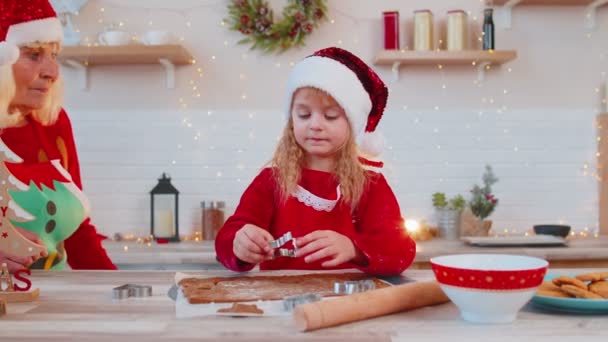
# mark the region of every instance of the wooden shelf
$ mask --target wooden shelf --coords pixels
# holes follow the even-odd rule
[[[63,48],[58,58],[63,64],[76,69],[80,71],[82,87],[84,89],[88,88],[88,68],[93,66],[106,65],[161,64],[166,69],[167,88],[175,88],[175,65],[188,65],[193,64],[193,57],[182,45],[157,45],[153,46],[139,45],[125,45],[123,46],[67,46]]]
[[[521,0],[517,2],[517,5],[544,6],[587,6],[593,4],[597,0]],[[488,0],[486,5],[502,6],[508,3],[511,0]]]
[[[89,66],[100,65],[131,64],[158,64],[160,59],[166,59],[176,65],[182,65],[191,64],[193,59],[189,52],[181,45],[160,45],[156,46],[136,45],[126,45],[124,46],[67,46],[63,48],[59,56],[60,61],[74,60]]]
[[[376,55],[374,64],[379,65],[394,65],[394,63],[399,63],[402,65],[427,65],[440,64],[444,65],[457,64],[469,64],[487,62],[493,65],[499,65],[515,59],[517,55],[516,51],[512,50],[498,50],[494,51],[480,50],[446,51],[447,50],[433,51],[390,50],[382,50]]]
[[[399,79],[399,71],[401,66],[424,65],[471,65],[477,67],[478,75],[478,81],[483,81],[486,71],[492,65],[500,65],[516,58],[518,54],[513,50],[499,50],[495,51],[477,50],[449,51],[444,50],[426,51],[398,50],[382,50],[375,56],[374,65],[391,65],[395,81]]]
[[[596,26],[596,13],[598,8],[608,4],[608,0],[486,0],[486,4],[489,6],[496,6],[500,8],[503,13],[502,14],[504,21],[505,28],[510,28],[511,24],[512,8],[515,6],[525,5],[530,6],[582,6],[586,7],[585,14],[585,26],[590,29],[597,27]]]

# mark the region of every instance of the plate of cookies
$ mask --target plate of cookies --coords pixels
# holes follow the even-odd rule
[[[549,310],[574,313],[597,314],[608,314],[608,271],[606,272],[596,272],[574,275],[547,275],[544,281],[539,288],[536,294],[532,299],[532,303],[541,308]]]

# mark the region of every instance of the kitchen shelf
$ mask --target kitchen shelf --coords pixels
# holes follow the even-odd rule
[[[399,79],[399,70],[401,66],[410,65],[467,65],[477,66],[478,70],[478,80],[483,80],[485,71],[492,65],[500,65],[515,59],[517,56],[517,52],[513,50],[473,50],[451,51],[442,50],[426,51],[398,50],[382,50],[375,56],[374,65],[391,65],[395,79]]]
[[[141,45],[123,45],[121,46],[67,46],[63,48],[59,56],[59,60],[64,64],[74,68],[81,72],[81,80],[83,89],[87,89],[88,79],[88,68],[94,66],[107,65],[160,64],[165,68],[168,88],[175,88],[175,66],[180,65],[188,65],[193,64],[193,56],[181,45],[157,45],[153,46]]]
[[[596,13],[598,8],[608,4],[608,0],[487,0],[486,3],[489,6],[493,6],[500,7],[502,11],[506,28],[511,28],[511,18],[512,8],[519,5],[536,6],[586,6],[585,15],[585,24],[587,28],[595,28],[596,24]]]

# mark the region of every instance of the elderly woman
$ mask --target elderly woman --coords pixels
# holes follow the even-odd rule
[[[6,237],[17,231],[24,237],[45,247],[40,255],[23,257],[12,254],[8,246],[0,250],[0,264],[6,263],[11,271],[23,268],[61,269],[67,262],[72,269],[116,269],[101,244],[102,237],[98,235],[88,216],[88,203],[83,195],[79,165],[71,124],[66,112],[62,108],[62,96],[63,88],[57,58],[63,36],[61,24],[48,0],[1,0],[0,5],[0,141],[0,174],[13,176],[30,188],[27,192],[9,188],[12,183],[2,180],[0,197],[10,196],[14,205],[5,206],[1,213],[0,236]],[[33,198],[36,188],[40,189],[37,193],[39,206]],[[25,210],[29,215],[23,215],[19,209]]]

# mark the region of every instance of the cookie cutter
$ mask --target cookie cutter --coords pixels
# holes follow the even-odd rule
[[[283,300],[283,305],[284,311],[290,312],[294,310],[296,306],[300,305],[319,301],[322,299],[322,295],[317,293],[309,293],[305,294],[297,295],[285,297]]]
[[[270,248],[274,250],[274,258],[283,256],[284,257],[290,257],[294,258],[297,251],[296,239],[293,237],[291,232],[288,232],[279,238],[268,242]],[[294,247],[293,249],[283,248],[279,248],[284,245],[291,240]]]
[[[374,280],[368,279],[366,280],[355,281],[335,282],[334,285],[334,293],[341,295],[348,295],[368,291],[375,289],[375,285]]]
[[[127,284],[120,286],[113,289],[113,299],[125,299],[129,297],[147,297],[152,296],[152,287],[148,285]]]

